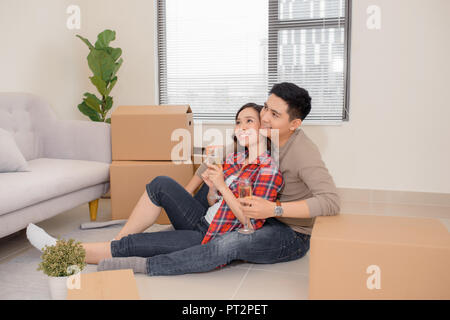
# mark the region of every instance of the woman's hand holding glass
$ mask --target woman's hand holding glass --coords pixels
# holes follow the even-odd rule
[[[201,174],[202,178],[205,183],[209,188],[211,191],[211,189],[215,189],[214,185],[210,179],[209,179],[207,171],[206,171]]]
[[[215,188],[215,189],[219,191],[223,190],[223,188],[227,188],[224,178],[222,166],[207,164],[208,168],[205,173],[206,173],[207,178],[212,184]]]
[[[206,164],[210,164],[215,165],[221,167],[223,154],[222,156],[221,152],[223,151],[223,146],[218,145],[214,145],[206,147]]]

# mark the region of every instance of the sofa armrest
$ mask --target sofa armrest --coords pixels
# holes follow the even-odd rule
[[[44,145],[44,156],[50,158],[67,159],[86,160],[110,163],[112,158],[111,149],[111,137],[110,124],[105,123],[79,120],[54,120],[47,127],[42,129],[42,141]]]

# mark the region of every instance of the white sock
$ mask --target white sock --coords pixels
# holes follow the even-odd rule
[[[35,225],[31,223],[30,223],[27,228],[26,233],[28,239],[33,246],[42,252],[45,246],[51,246],[56,245],[56,241],[58,240],[52,237],[42,229]]]

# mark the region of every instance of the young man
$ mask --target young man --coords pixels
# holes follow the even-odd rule
[[[240,199],[241,203],[246,205],[243,210],[248,217],[261,219],[274,217],[288,225],[294,230],[300,233],[310,235],[315,217],[321,215],[335,215],[339,213],[340,207],[340,200],[334,182],[321,158],[318,148],[306,135],[300,127],[302,122],[311,110],[311,99],[307,91],[291,83],[282,83],[274,85],[261,113],[261,119],[262,127],[269,129],[279,129],[279,163],[281,172],[285,181],[285,185],[279,196],[280,203],[269,202],[254,196],[252,200]]]
[[[145,273],[151,276],[164,275],[171,275],[211,271],[234,260],[244,260],[251,263],[274,263],[290,261],[303,257],[309,249],[311,232],[316,215],[338,215],[340,208],[340,201],[334,182],[321,158],[318,148],[299,127],[311,110],[311,99],[307,91],[291,83],[282,83],[274,85],[260,115],[262,125],[268,129],[279,129],[279,167],[284,179],[284,186],[279,193],[279,201],[274,203],[261,198],[240,199],[244,215],[252,218],[267,219],[263,227],[250,234],[231,232],[220,234],[207,243],[187,247],[182,243],[166,243],[167,239],[155,237],[162,245],[166,244],[172,246],[173,252],[158,254],[148,258],[138,257],[110,258],[112,244],[119,248],[122,241],[127,241],[126,235],[143,231],[155,222],[157,216],[151,216],[147,214],[152,205],[145,191],[134,209],[127,223],[115,239],[120,241],[107,242],[98,244],[88,250],[90,263],[99,263],[98,270],[103,270],[131,268],[136,272]],[[206,165],[202,165],[196,172],[196,176],[186,188],[191,194],[201,179],[201,175],[206,169]],[[207,206],[208,185],[204,184],[194,197]]]

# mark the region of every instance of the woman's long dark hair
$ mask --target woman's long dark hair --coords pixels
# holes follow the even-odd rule
[[[264,106],[260,105],[253,103],[248,103],[244,105],[237,111],[235,118],[235,120],[236,122],[241,111],[248,108],[252,108],[256,111],[258,112],[258,116],[259,116],[263,107]],[[237,152],[238,142],[237,138],[234,133],[233,135],[234,145],[234,152]],[[270,155],[271,147],[271,142],[270,138],[267,138],[267,150],[269,153]],[[248,151],[248,147],[245,146],[245,150]]]

